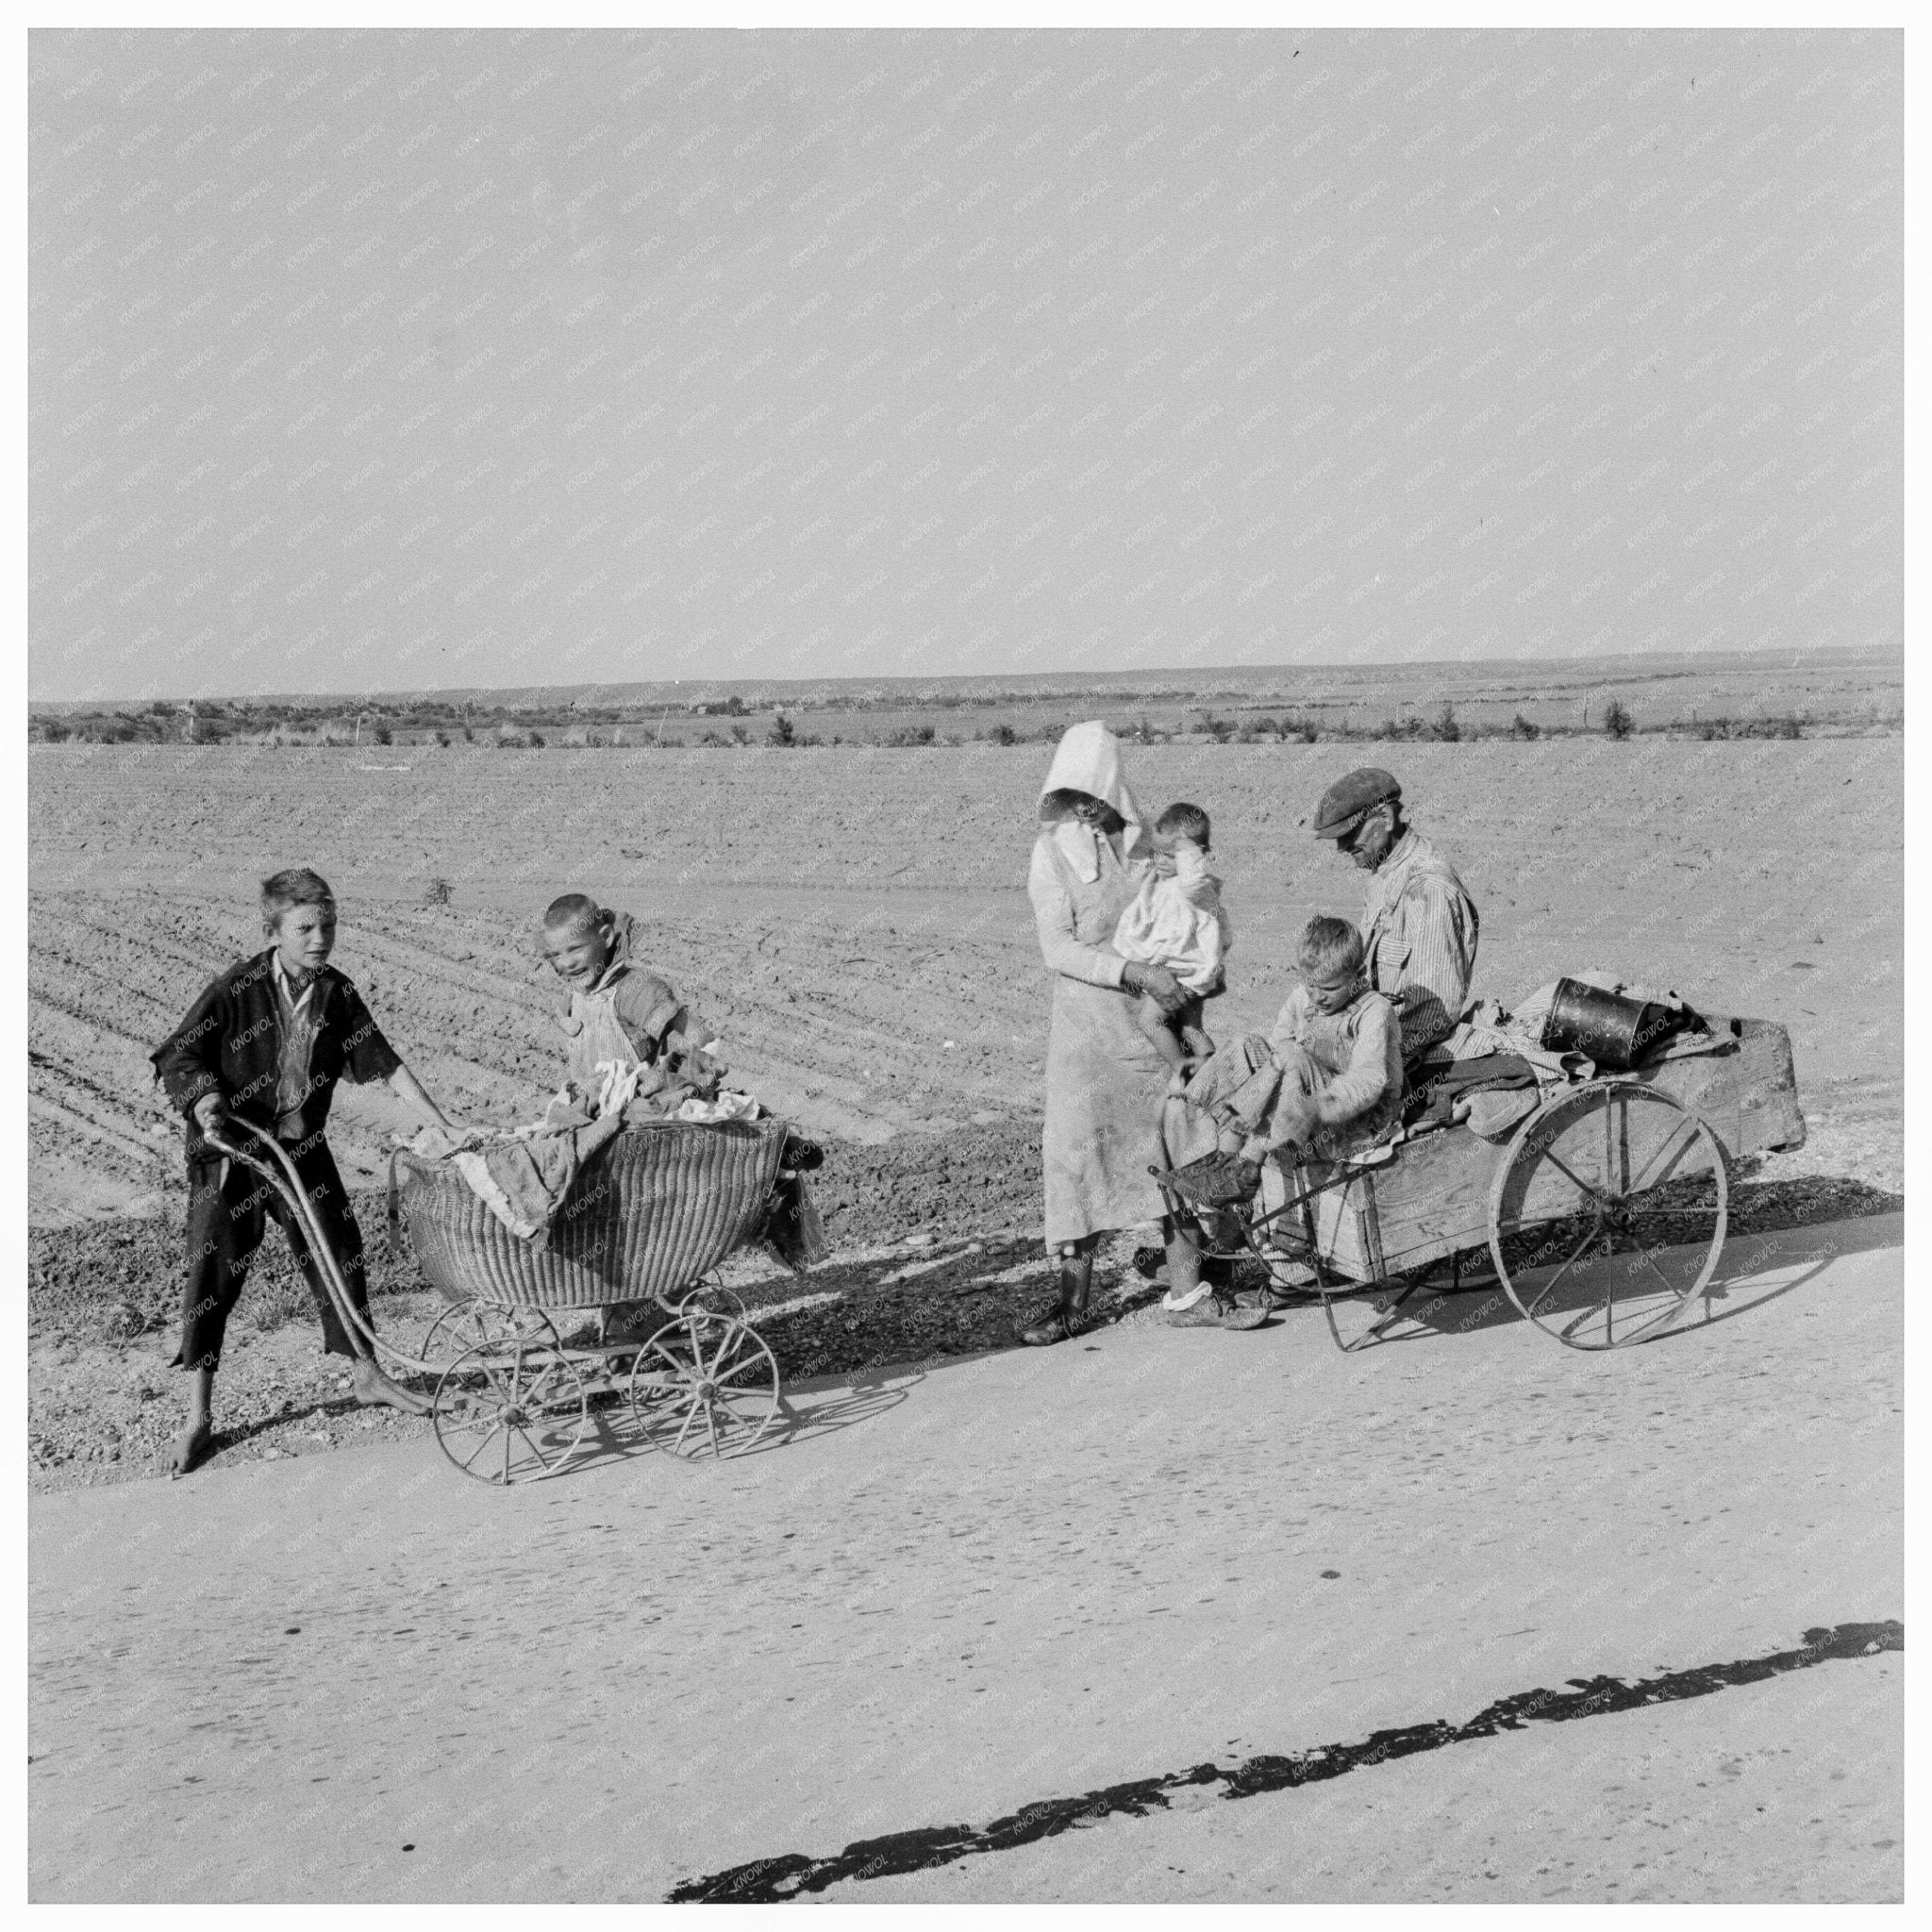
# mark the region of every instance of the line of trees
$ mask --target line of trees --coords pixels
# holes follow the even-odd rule
[[[1073,720],[1061,710],[1035,724],[999,721],[968,734],[917,722],[824,734],[804,731],[790,710],[774,709],[762,733],[742,721],[755,715],[734,697],[741,708],[707,705],[682,715],[718,721],[692,736],[667,731],[670,712],[641,719],[615,710],[603,714],[424,706],[391,711],[234,704],[151,705],[136,709],[29,714],[29,742],[258,744],[308,747],[475,746],[499,749],[746,747],[795,749],[853,743],[908,748],[984,743],[1001,746],[1053,742]],[[1328,742],[1448,742],[1605,735],[1619,741],[1639,735],[1691,736],[1699,740],[1798,739],[1824,724],[1902,727],[1903,713],[1817,718],[1808,712],[1764,717],[1643,721],[1614,697],[1590,722],[1550,724],[1530,720],[1519,708],[1507,724],[1465,722],[1446,701],[1429,712],[1365,724],[1293,710],[1245,709],[1229,715],[1204,708],[1171,723],[1157,723],[1145,713],[1108,721],[1129,741],[1302,745]]]

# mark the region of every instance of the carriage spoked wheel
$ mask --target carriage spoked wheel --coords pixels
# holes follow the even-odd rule
[[[671,1305],[680,1319],[695,1312],[742,1321],[746,1315],[746,1306],[736,1292],[716,1280],[700,1280],[688,1291],[683,1297]]]
[[[1647,1341],[1666,1331],[1705,1291],[1717,1268],[1727,1228],[1728,1177],[1724,1149],[1704,1119],[1666,1093],[1637,1081],[1594,1082],[1548,1104],[1520,1127],[1496,1173],[1490,1197],[1490,1248],[1501,1284],[1517,1309],[1544,1331],[1574,1349],[1603,1350]]]
[[[463,1355],[475,1348],[521,1335],[532,1343],[560,1348],[560,1337],[547,1313],[540,1307],[505,1306],[474,1299],[448,1305],[441,1310],[425,1334],[417,1354],[431,1374],[439,1375]]]
[[[631,1407],[651,1443],[688,1457],[737,1455],[750,1449],[764,1434],[781,1407],[776,1358],[755,1328],[741,1317],[707,1309],[688,1300],[678,1319],[663,1326],[643,1345],[633,1365],[629,1384]]]
[[[475,1311],[473,1329],[480,1337],[444,1368],[435,1390],[432,1423],[440,1447],[459,1471],[481,1481],[504,1486],[558,1473],[580,1451],[591,1429],[588,1389],[577,1370],[560,1349],[554,1327],[538,1310],[473,1303],[463,1312]]]

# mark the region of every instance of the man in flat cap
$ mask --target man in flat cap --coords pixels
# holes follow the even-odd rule
[[[1394,1001],[1400,1017],[1402,1057],[1407,1067],[1454,1028],[1464,1009],[1475,964],[1479,931],[1479,913],[1453,866],[1404,816],[1400,783],[1387,771],[1363,767],[1331,784],[1318,804],[1313,830],[1372,876],[1360,924],[1366,950],[1370,985]]]
[[[1362,958],[1356,972],[1392,1006],[1400,1041],[1387,1041],[1408,1076],[1424,1052],[1449,1034],[1462,1015],[1475,962],[1479,923],[1476,909],[1453,866],[1404,819],[1399,781],[1384,770],[1356,770],[1328,789],[1318,807],[1313,829],[1373,875],[1360,925]],[[1179,1169],[1216,1151],[1234,1113],[1247,1126],[1278,1094],[1285,1058],[1271,1037],[1255,1035],[1232,1041],[1200,1069],[1182,1098],[1171,1103],[1162,1121],[1162,1144],[1170,1169]],[[1383,1138],[1397,1117],[1402,1082],[1391,1069],[1365,1128],[1370,1144]],[[1192,1307],[1206,1292],[1192,1282],[1171,1280],[1164,1307],[1175,1326],[1204,1323]],[[1277,1261],[1271,1265],[1276,1290],[1315,1279],[1305,1263]],[[1234,1185],[1251,1194],[1261,1177],[1257,1165]],[[1147,1249],[1143,1273],[1158,1270],[1160,1252]],[[1318,1153],[1316,1132],[1293,1137]]]

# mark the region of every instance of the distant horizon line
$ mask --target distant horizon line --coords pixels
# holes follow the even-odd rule
[[[707,697],[826,689],[932,691],[976,687],[1051,686],[1088,689],[1132,680],[1166,680],[1198,690],[1216,677],[1348,675],[1357,678],[1401,672],[1515,673],[1640,663],[1663,667],[1750,658],[1784,659],[1794,667],[1808,658],[1886,658],[1904,668],[1903,641],[1896,643],[1817,643],[1788,652],[1776,645],[1695,651],[1635,651],[1584,655],[1474,658],[1431,658],[1149,667],[1119,670],[849,675],[666,678],[304,691],[220,692],[208,691],[133,697],[92,696],[61,698],[27,696],[28,710],[79,710],[157,704],[402,705],[439,702],[505,703],[517,699],[575,704],[590,692],[614,699],[620,693],[675,691],[689,703]]]

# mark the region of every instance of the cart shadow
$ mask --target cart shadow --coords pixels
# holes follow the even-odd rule
[[[779,1418],[747,1455],[759,1456],[867,1424],[901,1406],[926,1376],[922,1369],[909,1368],[841,1382],[826,1388],[793,1387],[781,1395]]]
[[[1902,1200],[1854,1182],[1832,1182],[1832,1199],[1841,1203],[1848,1195],[1867,1211],[1831,1222],[1786,1212],[1765,1227],[1762,1209],[1737,1234],[1715,1276],[1698,1298],[1695,1309],[1652,1340],[1667,1341],[1744,1316],[1817,1280],[1836,1258],[1897,1247],[1903,1240],[1903,1217],[1892,1210]],[[1402,1300],[1389,1289],[1362,1289],[1335,1295],[1333,1308],[1342,1341],[1375,1346],[1418,1341],[1442,1341],[1514,1324],[1524,1318],[1493,1276],[1451,1288],[1445,1267],[1438,1267]],[[1592,1305],[1592,1270],[1581,1270],[1575,1283],[1541,1307],[1543,1317],[1577,1314]],[[1311,1298],[1289,1307],[1288,1314],[1317,1313],[1321,1303]],[[1370,1326],[1393,1315],[1386,1333],[1368,1340]]]
[[[1685,1319],[1659,1340],[1684,1336],[1748,1314],[1816,1280],[1835,1261],[1845,1257],[1900,1247],[1903,1240],[1902,1216],[1880,1213],[1843,1223],[1800,1225],[1774,1235],[1744,1237],[1749,1251],[1721,1269],[1701,1298],[1703,1316]],[[1738,1291],[1764,1281],[1761,1291],[1737,1301]],[[1764,1279],[1791,1267],[1802,1271],[1787,1279]]]
[[[1846,1175],[1812,1174],[1768,1180],[1760,1177],[1765,1157],[1748,1155],[1734,1170],[1730,1193],[1730,1231],[1734,1238],[1807,1227],[1839,1224],[1904,1211],[1905,1196]]]
[[[1898,1247],[1902,1241],[1902,1219],[1887,1211],[1837,1223],[1795,1222],[1769,1233],[1745,1232],[1734,1240],[1694,1307],[1650,1340],[1659,1342],[1681,1341],[1713,1325],[1743,1317],[1816,1282],[1840,1257]],[[1582,1293],[1550,1308],[1552,1314],[1576,1311],[1590,1305],[1587,1280]]]
[[[1493,1278],[1457,1290],[1422,1286],[1397,1306],[1397,1296],[1383,1289],[1332,1296],[1332,1309],[1343,1345],[1387,1346],[1431,1340],[1449,1340],[1519,1323],[1523,1318]],[[1321,1319],[1320,1303],[1312,1297],[1290,1306],[1285,1314]],[[1370,1342],[1367,1333],[1375,1322],[1393,1316],[1388,1330]]]
[[[952,1296],[969,1299],[1011,1276],[1044,1272],[1051,1264],[1037,1238],[1002,1232],[952,1238],[915,1247],[903,1245],[870,1254],[834,1255],[799,1275],[771,1275],[733,1287],[750,1312],[758,1313],[774,1304],[840,1298],[850,1301],[901,1291],[927,1298]]]
[[[1769,1232],[1748,1231],[1739,1236],[1692,1309],[1651,1340],[1665,1342],[1751,1313],[1817,1280],[1837,1258],[1898,1247],[1902,1241],[1902,1217],[1885,1210],[1834,1223],[1797,1221]],[[1370,1346],[1457,1338],[1522,1323],[1524,1317],[1492,1276],[1457,1289],[1427,1280],[1395,1309],[1396,1297],[1387,1290],[1364,1290],[1336,1297],[1334,1307],[1344,1343],[1364,1338],[1374,1321],[1394,1311],[1396,1319]],[[1565,1288],[1539,1312],[1549,1318],[1583,1311],[1592,1306],[1592,1270],[1579,1270],[1574,1290]],[[1288,1311],[1320,1312],[1313,1299]],[[1897,1200],[1870,1191],[1881,1202]]]

